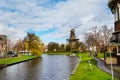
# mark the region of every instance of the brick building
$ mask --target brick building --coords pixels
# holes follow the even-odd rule
[[[7,48],[7,36],[5,35],[0,35],[0,57],[6,56],[5,55]]]
[[[113,43],[115,43],[117,47],[117,62],[120,66],[120,0],[109,0],[109,1],[108,5],[111,10],[111,12],[112,12],[114,16],[114,21],[115,19],[114,24],[114,32],[112,37],[110,41]]]

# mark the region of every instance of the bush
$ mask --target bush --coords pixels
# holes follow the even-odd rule
[[[77,50],[74,50],[71,52],[77,55],[81,52],[80,51],[76,49]]]
[[[117,48],[113,48],[112,52],[112,56],[116,56],[117,54]]]

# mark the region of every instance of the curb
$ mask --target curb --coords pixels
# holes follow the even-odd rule
[[[73,75],[76,71],[77,67],[79,66],[80,62],[81,59],[79,57],[79,60],[77,64],[73,70],[72,69],[71,75]]]

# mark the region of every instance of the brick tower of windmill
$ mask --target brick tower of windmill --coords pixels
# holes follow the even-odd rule
[[[71,29],[70,32],[70,38],[66,40],[69,42],[70,48],[71,51],[75,49],[76,47],[76,45],[79,39],[76,39],[75,30],[76,29]]]

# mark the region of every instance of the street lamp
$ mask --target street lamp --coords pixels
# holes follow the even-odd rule
[[[112,53],[111,49],[109,49],[110,54],[110,58],[111,70],[112,80],[114,80],[113,68],[112,63],[112,58],[111,53]],[[111,43],[109,47],[110,48],[111,47]]]

